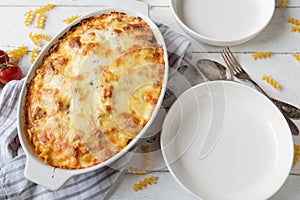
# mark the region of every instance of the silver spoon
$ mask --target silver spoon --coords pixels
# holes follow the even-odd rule
[[[197,67],[200,71],[200,72],[206,79],[211,81],[216,80],[233,80],[232,76],[230,74],[223,65],[215,61],[206,59],[202,59],[197,62]],[[290,118],[295,119],[300,119],[300,109],[296,107],[281,101],[271,98],[271,99],[274,103],[279,109],[281,111],[289,125],[290,128],[293,135],[299,135],[299,130],[298,128]]]

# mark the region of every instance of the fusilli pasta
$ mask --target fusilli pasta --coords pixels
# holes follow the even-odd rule
[[[291,28],[291,32],[300,32],[300,25],[296,25],[298,26],[292,26]]]
[[[35,12],[35,13],[39,13],[40,14],[50,10],[55,6],[52,4],[48,4],[46,5],[36,9]]]
[[[287,21],[289,23],[295,25],[300,25],[300,20],[299,20],[295,18],[289,17]]]
[[[156,184],[158,177],[154,176],[152,176],[148,178],[145,178],[137,183],[136,182],[133,186],[133,190],[136,191],[143,189],[143,188],[148,186],[149,185]]]
[[[31,9],[29,9],[25,18],[24,21],[25,26],[27,26],[31,24],[32,24],[33,20],[34,20],[35,14]]]
[[[143,152],[144,153],[149,153],[150,151],[150,146],[148,145],[143,145],[142,144],[141,149]]]
[[[38,39],[42,39],[49,42],[51,39],[50,37],[44,34],[38,33],[33,36]]]
[[[44,13],[39,13],[36,24],[36,28],[40,29],[44,29],[45,24],[46,20],[46,17]]]
[[[41,45],[40,41],[38,40],[41,39],[42,39],[46,41],[50,41],[51,39],[50,37],[44,34],[39,33],[33,34],[31,31],[29,35],[29,36],[32,41],[34,44],[35,45],[40,47]]]
[[[37,37],[35,37],[35,35],[31,32],[30,31],[29,37],[34,44],[35,46],[39,46],[40,48],[41,45]]]
[[[142,145],[141,148],[143,152],[144,158],[144,164],[143,168],[140,169],[129,166],[128,165],[127,172],[133,174],[142,175],[147,174],[147,173],[150,169],[151,168],[150,159],[150,146],[148,145]]]
[[[300,64],[300,55],[295,53],[293,53],[292,55]]]
[[[36,28],[40,29],[44,29],[45,24],[46,20],[45,12],[50,10],[55,6],[52,4],[48,4],[46,5],[36,9],[35,11],[29,10],[24,20],[24,24],[27,26],[31,24],[33,24],[32,23],[37,13],[38,17],[36,23]]]
[[[289,0],[280,0],[278,7],[282,9],[283,7],[284,9],[286,5],[288,1]]]
[[[148,145],[142,145],[141,148],[143,150],[144,156],[144,170],[149,171],[151,167],[150,160],[150,146]]]
[[[293,166],[294,168],[297,164],[299,160],[300,156],[300,145],[294,144],[294,155],[293,162]]]
[[[34,48],[32,51],[31,56],[31,63],[33,63],[38,55],[39,53],[39,52],[38,48]]]
[[[130,166],[127,168],[127,172],[131,174],[144,175],[148,172],[147,171],[143,169],[140,169],[134,168]]]
[[[279,83],[278,83],[273,79],[265,74],[263,74],[262,80],[264,80],[272,86],[274,86],[272,87],[278,90],[280,90],[280,86]]]
[[[266,58],[270,57],[272,54],[272,52],[255,52],[257,53],[253,53],[252,56],[254,60]]]
[[[77,19],[81,17],[80,15],[75,15],[70,17],[69,17],[63,20],[63,22],[69,24],[76,20]]]
[[[14,62],[18,60],[22,57],[27,54],[28,51],[26,46],[24,45],[21,46],[9,51],[7,51],[7,53],[12,61]]]

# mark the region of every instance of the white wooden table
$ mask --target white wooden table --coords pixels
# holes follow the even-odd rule
[[[286,8],[282,9],[276,8],[274,16],[268,27],[256,38],[244,44],[232,48],[239,61],[245,68],[256,82],[268,93],[272,96],[291,103],[300,107],[300,64],[292,57],[291,53],[300,53],[300,33],[294,33],[290,32],[290,25],[286,23],[288,17],[292,17],[300,19],[300,0],[289,0]],[[93,0],[89,1],[85,0],[66,0],[62,1],[58,0],[49,1],[31,0],[0,0],[0,49],[9,50],[14,48],[23,44],[31,51],[34,47],[29,38],[29,32],[39,33],[43,33],[53,37],[60,30],[67,25],[62,20],[73,15],[83,15],[110,4],[112,0]],[[175,180],[165,167],[165,165],[159,150],[151,154],[152,173],[144,176],[123,173],[117,182],[113,186],[107,199],[180,199],[196,199],[182,188]],[[174,30],[181,31],[176,24],[170,9],[168,0],[145,0],[150,6],[150,16],[154,21],[166,24],[173,28]],[[30,8],[34,9],[48,3],[56,5],[54,9],[47,13],[47,22],[44,30],[38,30],[32,25],[28,27],[24,26],[23,22],[25,14]],[[280,191],[270,199],[274,199],[300,200],[300,177],[291,175]],[[223,63],[220,54],[222,48],[209,46],[202,44],[193,44],[197,47],[200,46],[196,53],[205,58],[211,58]],[[135,193],[132,189],[132,185],[144,177],[151,175],[155,175],[159,177],[157,184]],[[278,91],[274,89],[261,79],[263,73],[269,75],[280,83],[282,90]],[[258,51],[270,51],[274,53],[271,58],[255,61],[252,59],[251,54]],[[30,66],[30,53],[18,62],[25,76]],[[141,161],[142,157],[135,157],[133,163]],[[299,137],[294,137],[295,143],[300,143]],[[294,170],[300,172],[299,164]],[[295,122],[300,128],[300,120]],[[278,5],[279,0],[276,0],[276,5]],[[122,0],[125,2],[129,0]]]

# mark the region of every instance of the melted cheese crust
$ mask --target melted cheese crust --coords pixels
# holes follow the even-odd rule
[[[26,132],[36,154],[48,164],[56,167],[70,169],[79,169],[89,167],[105,161],[121,150],[136,136],[149,120],[160,96],[164,74],[164,50],[157,42],[152,30],[147,23],[140,18],[129,16],[124,13],[112,12],[88,18],[82,21],[63,36],[51,49],[35,72],[35,76],[28,85],[25,110],[26,114]]]

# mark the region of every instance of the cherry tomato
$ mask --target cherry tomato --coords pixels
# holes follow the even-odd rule
[[[15,63],[8,62],[8,63],[0,65],[0,82],[4,84],[5,84],[12,80],[20,80],[22,77],[22,72],[19,66],[14,64]]]
[[[3,64],[9,62],[9,57],[7,53],[2,50],[0,50],[0,64]]]

